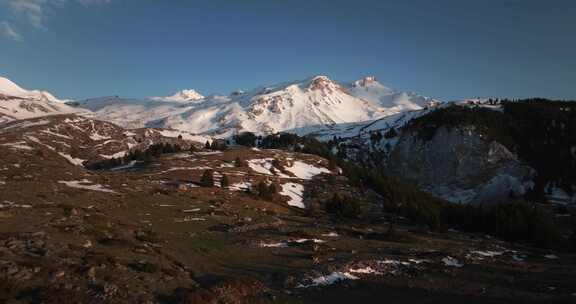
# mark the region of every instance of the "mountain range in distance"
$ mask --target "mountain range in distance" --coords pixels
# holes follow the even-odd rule
[[[98,119],[112,122],[127,128],[149,127],[175,129],[222,138],[227,137],[239,132],[248,131],[260,134],[268,134],[285,131],[303,135],[323,127],[341,124],[371,121],[406,111],[419,110],[441,102],[412,92],[403,92],[392,89],[380,83],[373,77],[368,77],[349,83],[338,83],[325,76],[315,76],[304,80],[259,87],[250,91],[237,91],[227,95],[214,95],[204,96],[192,89],[183,90],[167,97],[152,97],[140,99],[112,96],[73,101],[61,100],[46,91],[26,90],[6,78],[0,78],[0,95],[4,101],[0,107],[0,121],[29,118],[50,114],[79,113]]]

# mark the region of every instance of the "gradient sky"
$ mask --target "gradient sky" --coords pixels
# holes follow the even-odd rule
[[[83,98],[118,94],[127,97],[163,96],[185,88],[194,88],[204,94],[222,93],[322,74],[340,81],[348,81],[373,74],[383,83],[392,87],[446,100],[477,96],[520,97],[538,96],[576,100],[576,1],[510,0],[411,0],[395,1],[373,0],[105,0],[0,0],[0,75],[7,77],[27,88],[47,89],[63,98]]]

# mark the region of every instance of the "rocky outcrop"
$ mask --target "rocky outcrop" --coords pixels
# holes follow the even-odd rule
[[[520,161],[517,156],[500,143],[486,140],[480,132],[476,132],[474,126],[450,128],[444,127],[438,128],[433,137],[429,140],[420,138],[416,131],[407,131],[402,134],[391,153],[386,165],[391,173],[405,179],[414,181],[425,190],[437,196],[456,203],[492,204],[507,200],[511,197],[523,195],[532,185],[532,179],[535,173],[533,169]]]

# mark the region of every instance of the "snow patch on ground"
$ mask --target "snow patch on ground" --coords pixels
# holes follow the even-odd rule
[[[327,237],[339,237],[339,234],[335,232],[328,232],[330,233],[322,234],[322,236]]]
[[[182,171],[201,170],[208,170],[212,169],[211,167],[203,166],[196,166],[194,167],[176,167],[170,168],[166,170],[156,173],[150,174],[153,175],[159,175],[174,171]]]
[[[299,161],[295,161],[291,167],[284,168],[288,171],[292,173],[297,177],[301,179],[310,179],[316,175],[324,173],[330,173],[330,170],[327,169],[322,167],[318,167]]]
[[[306,163],[301,161],[294,161],[290,167],[286,167],[283,169],[293,174],[296,177],[289,176],[283,173],[273,165],[274,158],[264,158],[262,159],[252,159],[247,161],[248,165],[254,172],[267,175],[274,175],[283,178],[312,179],[311,178],[319,174],[326,173],[330,173],[330,170],[322,167],[318,167]]]
[[[119,166],[115,167],[110,169],[110,171],[119,171],[134,168],[138,163],[142,163],[142,161],[138,161],[134,160],[135,161],[130,161],[129,163]]]
[[[32,208],[32,206],[27,204],[17,204],[13,202],[5,200],[2,202],[4,203],[0,203],[0,209],[9,208]]]
[[[325,243],[326,241],[319,239],[311,239],[301,238],[303,239],[285,240],[279,242],[265,243],[261,243],[260,242],[259,247],[270,248],[286,248],[290,246],[292,244],[300,244],[308,242],[317,243],[315,244]]]
[[[100,135],[99,133],[95,132],[89,135],[90,138],[95,141],[99,141],[109,139],[112,137],[108,136]]]
[[[235,183],[231,185],[228,187],[230,190],[239,191],[243,191],[248,190],[251,188],[252,184],[249,182],[238,182],[240,183]]]
[[[263,243],[259,244],[260,247],[269,248],[284,248],[288,247],[288,243],[287,243],[284,241],[280,242],[272,243]]]
[[[360,268],[355,268],[349,269],[349,272],[353,273],[364,274],[372,274],[379,275],[383,273],[369,266],[366,267]]]
[[[86,190],[96,191],[110,193],[116,193],[115,191],[108,189],[103,186],[99,184],[95,184],[90,181],[86,179],[82,179],[84,180],[74,181],[59,181],[58,183],[64,184],[69,187],[74,188]]]
[[[73,139],[69,136],[54,132],[50,130],[42,130],[41,132],[46,134],[55,136],[60,137],[64,139],[72,140]]]
[[[5,146],[13,149],[20,150],[27,150],[29,151],[34,149],[26,144],[26,142],[22,141],[19,142],[2,144],[1,146]]]
[[[305,204],[303,202],[303,198],[304,186],[300,184],[294,183],[287,183],[282,185],[282,190],[279,194],[290,197],[290,199],[287,203],[288,205],[304,209],[305,208],[306,208]]]
[[[83,164],[85,161],[85,160],[77,158],[75,158],[67,154],[60,152],[58,152],[59,155],[63,157],[71,163],[71,164],[79,166],[83,166]]]
[[[213,168],[206,166],[197,166],[193,167],[177,167],[171,168],[165,171],[166,172],[174,171],[189,170],[210,170]]]
[[[271,170],[272,166],[273,168],[272,163],[273,159],[271,158],[267,158],[263,159],[253,159],[246,161],[248,162],[248,166],[255,172],[267,175],[272,175]]]
[[[174,219],[174,221],[178,223],[189,222],[202,221],[206,221],[206,219],[205,218],[197,217],[186,216],[186,217],[179,219]]]
[[[503,254],[504,254],[504,252],[494,251],[472,251],[473,254],[479,255],[485,257],[492,257],[499,256]]]
[[[200,152],[195,152],[195,154],[203,156],[214,155],[222,154],[224,152],[218,151],[204,151]]]
[[[338,271],[327,275],[314,278],[310,280],[310,282],[300,284],[296,287],[301,288],[306,288],[318,286],[324,286],[331,285],[344,280],[358,280],[359,278],[348,272],[338,272]]]
[[[122,151],[109,155],[100,154],[100,156],[107,159],[118,158],[124,157],[129,152],[127,151]]]
[[[443,257],[442,262],[447,266],[453,267],[457,267],[459,268],[464,266],[465,265],[461,263],[456,259],[449,256],[448,256],[444,258]]]

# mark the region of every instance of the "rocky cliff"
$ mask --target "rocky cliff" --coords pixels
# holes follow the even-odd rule
[[[452,202],[467,203],[495,203],[524,195],[531,186],[536,171],[521,161],[503,145],[495,141],[488,140],[472,126],[450,128],[440,127],[431,138],[427,139],[421,137],[414,131],[403,132],[388,158],[387,167],[390,173],[415,182],[427,191]]]

